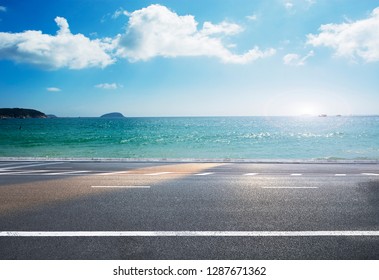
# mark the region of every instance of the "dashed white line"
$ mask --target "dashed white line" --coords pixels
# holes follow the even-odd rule
[[[264,189],[318,189],[318,187],[261,187]]]
[[[55,162],[53,163],[48,163],[28,165],[16,166],[0,168],[0,175],[61,175],[77,175],[83,173],[93,173],[88,175],[105,176],[126,174],[135,175],[139,175],[156,176],[177,173],[175,172],[160,172],[144,174],[132,173],[131,170],[124,171],[120,171],[96,173],[97,171],[86,171],[82,170],[78,171],[59,171],[55,170],[51,173],[52,170],[13,170],[19,168],[36,166],[43,165],[56,164],[60,164],[64,162]],[[341,173],[329,174],[329,175],[337,177],[343,177],[353,175],[358,175],[359,173],[352,174]],[[191,175],[198,176],[205,176],[215,174],[215,172],[206,172],[202,173],[193,174]],[[360,174],[364,176],[379,176],[379,173],[361,173]],[[242,176],[255,176],[259,175],[259,173],[246,173]],[[293,173],[288,175],[293,177],[300,176],[304,175],[301,173]],[[43,174],[35,174],[37,173],[45,173]],[[277,175],[282,175],[281,173]]]
[[[218,237],[222,236],[231,237],[326,237],[357,236],[379,236],[379,231],[2,231],[0,233],[0,237]]]
[[[65,171],[61,172],[57,172],[49,173],[44,173],[40,175],[48,176],[65,175],[73,175],[85,173],[89,173],[91,171]]]
[[[207,172],[203,173],[193,174],[196,176],[205,176],[210,175],[215,173],[213,172]]]
[[[159,172],[155,173],[146,174],[144,175],[151,176],[156,176],[168,174],[175,173],[173,172]]]
[[[375,173],[361,173],[362,175],[371,176],[379,176],[379,174]]]
[[[259,174],[257,173],[248,173],[244,174],[244,176],[255,176]]]
[[[93,188],[120,188],[135,189],[148,189],[151,187],[149,186],[119,186],[115,185],[117,186],[90,186]]]
[[[99,173],[93,175],[106,176],[110,175],[125,174],[131,172],[129,171],[116,171],[114,172]]]

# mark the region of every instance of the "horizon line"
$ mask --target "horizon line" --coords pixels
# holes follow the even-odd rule
[[[126,118],[181,118],[181,117],[185,118],[189,118],[191,117],[196,118],[219,117],[323,117],[324,114],[318,114],[320,115],[314,114],[316,115],[151,115],[137,116],[133,115],[129,116],[124,116],[125,119]],[[325,117],[372,117],[379,116],[379,112],[375,114],[345,114],[347,115],[339,114],[325,114]],[[103,118],[100,116],[57,116],[57,118]],[[102,117],[105,118],[113,118],[111,117]],[[45,114],[48,115],[52,115],[50,114]],[[124,117],[119,117],[119,118],[123,118]]]

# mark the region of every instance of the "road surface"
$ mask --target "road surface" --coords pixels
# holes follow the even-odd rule
[[[2,161],[0,167],[0,259],[379,259],[379,164],[288,164],[218,163],[107,162],[85,161]]]

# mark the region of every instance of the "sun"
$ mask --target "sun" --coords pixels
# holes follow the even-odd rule
[[[320,114],[319,113],[319,109],[317,105],[310,103],[298,103],[294,106],[293,110],[295,113],[295,115],[311,115],[311,116]]]

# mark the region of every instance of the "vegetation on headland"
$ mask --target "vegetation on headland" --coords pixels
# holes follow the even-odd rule
[[[113,113],[108,113],[101,116],[101,118],[124,118],[126,117],[122,114],[118,112],[111,112]]]
[[[59,118],[55,115],[51,114],[46,114],[40,111],[34,109],[18,108],[0,108],[0,119],[13,119],[17,118],[18,119],[39,118]],[[116,112],[111,112],[113,113],[108,113],[101,116],[99,117],[104,118],[125,118],[125,117],[122,113]]]
[[[43,113],[39,111],[33,109],[15,108],[0,108],[0,119],[17,118],[25,119],[26,118],[47,118],[47,116]]]

